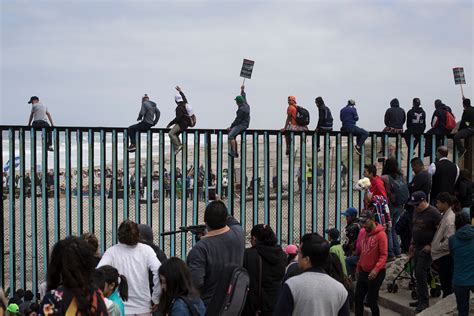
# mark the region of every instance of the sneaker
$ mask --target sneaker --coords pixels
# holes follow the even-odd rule
[[[175,152],[175,155],[179,155],[178,154],[182,149],[182,145],[178,147]]]
[[[420,304],[422,305],[418,305],[415,310],[415,313],[420,313],[424,310],[428,308],[430,306],[427,304]]]
[[[463,150],[459,152],[458,157],[458,159],[462,158],[463,156],[467,151],[468,150],[464,149]]]
[[[136,145],[130,145],[128,148],[128,152],[132,152],[136,151]]]
[[[54,150],[52,146],[49,146],[47,150],[51,152],[55,151]]]
[[[419,303],[418,301],[413,301],[415,302],[410,302],[409,305],[411,307],[417,307]]]
[[[355,145],[354,148],[357,154],[360,155],[361,155],[361,148],[359,146]]]

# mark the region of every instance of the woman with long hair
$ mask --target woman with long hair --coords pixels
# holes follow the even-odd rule
[[[244,262],[243,266],[247,269],[250,279],[250,284],[249,291],[244,309],[243,315],[271,315],[276,304],[277,297],[281,282],[284,276],[287,262],[287,257],[280,246],[277,243],[277,239],[275,234],[271,227],[265,224],[258,224],[253,227],[251,231],[251,243],[252,247],[245,250],[244,255]]]
[[[96,285],[102,290],[104,297],[108,300],[105,300],[109,311],[109,315],[111,315],[111,307],[112,303],[117,306],[120,315],[125,315],[124,305],[123,302],[128,300],[128,285],[127,278],[119,273],[117,269],[109,265],[106,265],[96,269],[95,277]]]
[[[159,274],[162,292],[158,306],[158,309],[163,316],[167,315],[174,316],[174,315],[185,316],[198,314],[202,316],[205,315],[206,309],[204,305],[192,283],[189,270],[185,262],[178,258],[174,257],[169,259],[160,266],[159,270]]]
[[[41,314],[48,315],[64,315],[68,314],[85,316],[100,315],[98,316],[107,315],[107,309],[103,300],[102,295],[99,289],[93,285],[92,279],[92,275],[94,271],[94,252],[87,242],[77,237],[72,236],[57,242],[53,248],[47,273],[47,292],[41,303]]]

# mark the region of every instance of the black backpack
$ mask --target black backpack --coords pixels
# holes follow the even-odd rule
[[[296,123],[300,126],[305,126],[309,125],[310,121],[310,116],[308,111],[304,108],[300,106],[296,105],[297,110],[296,117]]]
[[[222,271],[222,277],[216,287],[213,298],[207,307],[206,316],[223,316],[228,315],[237,316],[241,314],[245,304],[250,282],[248,273],[245,268],[234,264],[227,264]]]

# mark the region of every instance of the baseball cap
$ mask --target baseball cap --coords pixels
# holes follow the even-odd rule
[[[357,208],[351,207],[347,209],[340,215],[347,216],[351,216],[349,215],[357,216],[358,212]]]
[[[284,249],[284,251],[287,255],[296,254],[297,254],[298,250],[298,247],[296,245],[292,244],[289,244],[291,245],[287,245]]]
[[[338,240],[340,235],[340,232],[335,228],[330,229],[326,230],[326,232],[332,240]]]
[[[242,104],[244,102],[244,98],[243,97],[239,95],[240,96],[238,96],[234,99],[237,103]]]
[[[29,101],[28,104],[32,104],[33,100],[39,101],[39,98],[36,96],[31,96]]]
[[[416,191],[411,195],[410,200],[406,203],[409,205],[413,205],[415,206],[422,202],[427,200],[426,194],[422,191]]]
[[[8,305],[7,310],[9,312],[14,314],[18,314],[19,312],[19,307],[16,303],[12,303]]]

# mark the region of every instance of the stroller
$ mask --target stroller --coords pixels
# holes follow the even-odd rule
[[[397,293],[399,288],[397,282],[397,281],[405,279],[405,280],[409,280],[409,290],[411,290],[411,296],[414,301],[418,299],[416,284],[416,280],[414,276],[415,266],[414,259],[410,257],[410,260],[406,263],[401,271],[387,287],[387,291],[390,293]],[[440,283],[439,274],[435,266],[433,264],[430,269],[430,273],[428,275],[428,282],[430,290],[430,297],[437,297],[441,296],[441,288]]]

